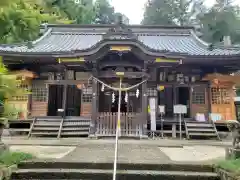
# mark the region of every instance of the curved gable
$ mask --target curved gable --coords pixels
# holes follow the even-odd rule
[[[216,48],[212,50],[209,49],[209,45],[198,38],[193,31],[193,29],[188,27],[180,27],[138,26],[129,26],[122,24],[118,24],[116,25],[88,25],[84,26],[78,25],[49,25],[44,35],[37,40],[29,43],[18,45],[0,45],[0,53],[22,54],[35,55],[33,54],[56,55],[63,54],[70,55],[68,54],[77,55],[88,55],[96,53],[100,49],[107,45],[130,45],[141,49],[145,53],[150,55],[161,56],[165,54],[177,56],[219,56],[240,55],[240,50],[234,49],[226,49]]]

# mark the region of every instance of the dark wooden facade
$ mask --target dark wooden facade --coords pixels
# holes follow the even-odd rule
[[[0,49],[0,54],[3,58],[6,65],[12,70],[26,69],[35,73],[39,76],[32,80],[28,87],[32,89],[32,93],[24,103],[20,99],[20,104],[27,104],[28,116],[57,116],[58,109],[64,109],[64,116],[81,116],[92,117],[90,134],[99,134],[111,135],[115,134],[116,119],[116,108],[118,96],[118,92],[114,92],[106,87],[103,89],[102,85],[92,78],[92,76],[112,86],[117,86],[119,81],[118,72],[124,72],[123,84],[127,87],[147,79],[147,81],[132,90],[123,93],[122,97],[121,114],[123,131],[127,136],[134,135],[143,136],[147,130],[148,108],[148,97],[156,98],[157,105],[164,105],[166,109],[165,118],[174,120],[173,106],[177,104],[184,104],[189,108],[185,118],[195,118],[196,114],[201,113],[208,119],[210,113],[222,113],[222,120],[235,119],[235,110],[232,104],[234,93],[233,88],[235,81],[223,81],[217,77],[213,79],[208,78],[207,75],[216,73],[227,74],[238,70],[240,63],[240,51],[236,49],[211,49],[195,36],[191,27],[129,26],[119,24],[106,26],[100,25],[77,26],[49,25],[44,34],[40,39],[32,43],[32,48],[25,45],[14,45],[10,46],[2,45]],[[139,97],[136,97],[136,91],[139,91]],[[113,100],[114,93],[115,101]]]

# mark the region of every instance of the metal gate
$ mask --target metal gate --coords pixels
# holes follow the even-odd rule
[[[121,126],[121,136],[130,137],[140,137],[142,134],[141,115],[141,113],[130,112],[128,113],[122,113],[120,114]],[[116,132],[117,120],[117,113],[105,112],[99,114],[97,122],[97,136],[115,136]]]

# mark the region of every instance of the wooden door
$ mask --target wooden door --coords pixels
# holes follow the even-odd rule
[[[191,87],[191,93],[190,91],[191,97],[190,96],[191,106],[191,117],[194,118],[195,118],[197,113],[200,113],[205,115],[205,117],[208,117],[210,108],[209,109],[208,86],[207,84],[197,84],[192,86]]]
[[[222,118],[222,120],[235,120],[236,118],[236,113],[235,109],[234,100],[235,93],[231,85],[225,86],[212,86],[211,89],[211,101],[212,113],[216,113],[221,114]]]
[[[71,85],[68,85],[67,89],[67,93],[66,108],[66,116],[80,116],[81,108],[81,90],[79,89],[74,85],[75,86]]]

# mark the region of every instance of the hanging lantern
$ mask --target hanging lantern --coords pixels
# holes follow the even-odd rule
[[[219,81],[216,77],[213,81],[214,83],[218,85],[219,83]]]
[[[163,86],[159,86],[159,90],[162,91],[166,88]]]
[[[125,99],[124,99],[127,104],[128,100],[128,93],[126,91],[125,95]]]
[[[82,89],[82,84],[77,84],[77,88],[79,89]]]
[[[116,102],[115,101],[115,95],[113,91],[112,96],[112,103]]]
[[[101,91],[104,92],[104,88],[105,88],[104,84],[102,84]]]
[[[136,92],[136,96],[138,99],[139,95],[139,89],[137,89]]]

